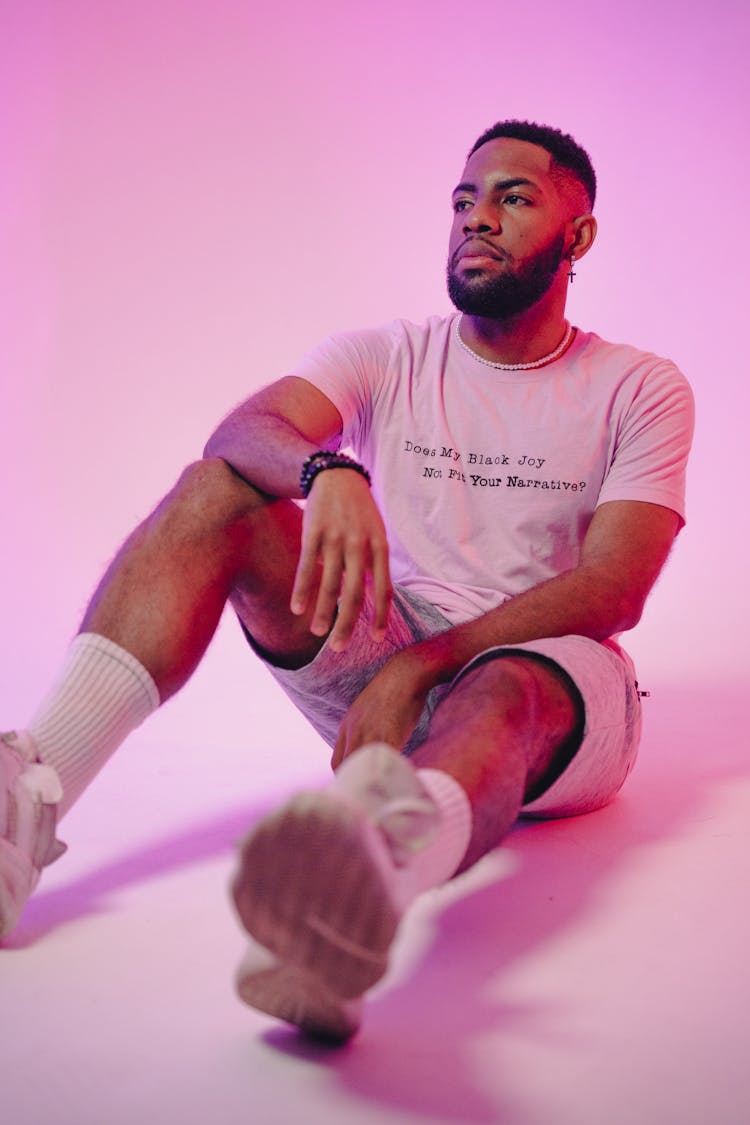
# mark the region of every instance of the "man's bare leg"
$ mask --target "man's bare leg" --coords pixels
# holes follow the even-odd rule
[[[291,501],[270,498],[239,479],[222,460],[208,460],[191,465],[155,511],[127,540],[106,573],[84,616],[81,631],[104,635],[130,653],[151,673],[163,702],[183,686],[200,661],[214,633],[227,600],[234,593],[242,598],[243,617],[261,646],[286,661],[304,663],[316,654],[324,640],[309,633],[310,613],[296,617],[288,610],[300,547],[302,510]]]
[[[275,501],[242,481],[219,458],[191,465],[153,514],[131,535],[110,566],[92,600],[59,679],[26,730],[7,732],[0,742],[0,937],[12,928],[43,867],[65,850],[55,839],[55,826],[120,743],[153,709],[180,688],[198,664],[216,628],[228,596],[242,590],[245,615],[262,645],[291,665],[310,659],[324,642],[309,632],[310,615],[297,617],[288,608],[300,548],[301,512],[291,501]]]
[[[518,817],[526,793],[546,774],[560,748],[574,733],[577,720],[576,704],[567,686],[551,667],[530,658],[507,656],[487,662],[467,673],[438,707],[432,721],[428,738],[410,758],[415,767],[439,769],[456,779],[467,794],[472,808],[472,838],[458,870],[466,870],[487,852],[496,847]]]
[[[312,659],[324,640],[309,633],[310,615],[294,616],[288,608],[300,548],[301,510],[291,501],[272,499],[245,483],[221,460],[213,458],[190,466],[160,505],[130,536],[108,569],[91,602],[59,678],[25,731],[5,738],[26,761],[38,760],[55,770],[64,792],[56,801],[58,819],[66,813],[124,738],[156,708],[182,686],[199,662],[215,630],[228,596],[242,596],[244,617],[264,647],[290,666]]]

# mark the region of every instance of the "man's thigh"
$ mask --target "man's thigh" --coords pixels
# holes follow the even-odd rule
[[[246,570],[240,569],[228,598],[245,629],[252,635],[258,648],[276,662],[293,668],[309,662],[324,644],[324,639],[310,633],[310,624],[317,594],[316,589],[305,614],[297,615],[291,612],[290,601],[301,550],[302,510],[294,501],[285,499],[269,500],[252,513],[246,529],[240,528],[235,549],[246,563]]]

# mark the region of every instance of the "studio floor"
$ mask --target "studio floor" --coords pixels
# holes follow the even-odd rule
[[[226,896],[236,839],[294,786],[326,779],[325,754],[295,750],[253,774],[235,745],[205,749],[176,746],[169,721],[141,729],[62,825],[69,854],[47,871],[16,932],[0,952],[3,1041],[0,1100],[3,1125],[160,1125],[164,1123],[350,1125],[465,1122],[480,1125],[745,1125],[750,1118],[750,973],[750,784],[744,701],[741,693],[657,687],[647,704],[646,729],[639,765],[617,802],[597,814],[564,822],[520,825],[500,848],[463,878],[421,899],[403,925],[388,975],[371,997],[362,1032],[346,1048],[335,1050],[305,1042],[292,1030],[241,1005],[230,982],[244,942]]]

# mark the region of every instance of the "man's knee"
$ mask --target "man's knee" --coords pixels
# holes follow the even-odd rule
[[[515,654],[491,658],[472,667],[459,679],[448,696],[461,701],[465,707],[496,722],[524,725],[528,724],[551,725],[564,728],[576,721],[576,700],[564,674],[550,662]]]
[[[183,470],[176,484],[157,510],[157,515],[171,524],[180,526],[185,532],[209,533],[228,528],[268,503],[268,498],[237,475],[224,460],[217,458],[206,458],[190,464]]]

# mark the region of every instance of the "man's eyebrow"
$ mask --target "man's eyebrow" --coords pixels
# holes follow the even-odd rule
[[[492,186],[493,191],[503,191],[520,186],[527,186],[539,190],[539,185],[529,179],[522,177],[516,177],[497,181]],[[454,189],[452,195],[463,191],[474,193],[478,190],[476,184],[466,181],[458,184]]]

